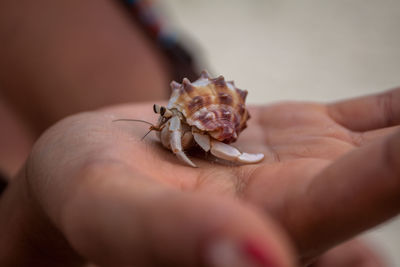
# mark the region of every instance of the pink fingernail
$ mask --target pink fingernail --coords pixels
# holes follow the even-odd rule
[[[209,266],[216,267],[277,267],[276,263],[273,262],[271,258],[262,246],[255,242],[251,241],[247,241],[238,244],[231,240],[222,240],[213,243],[209,248],[207,254],[206,260],[209,264]]]
[[[242,250],[247,257],[248,258],[258,266],[273,267],[277,266],[277,264],[273,261],[271,257],[265,250],[261,245],[253,241],[247,241],[242,244]]]

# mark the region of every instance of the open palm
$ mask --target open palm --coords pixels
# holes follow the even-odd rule
[[[295,102],[249,108],[252,120],[235,145],[243,151],[265,153],[265,159],[257,165],[231,166],[199,151],[188,153],[199,168],[186,167],[172,153],[161,146],[154,135],[140,141],[147,128],[144,124],[112,121],[116,119],[131,118],[155,121],[157,116],[152,112],[152,103],[119,106],[69,117],[51,128],[37,143],[26,167],[32,189],[38,200],[57,228],[61,229],[73,248],[86,257],[101,263],[110,262],[109,255],[114,253],[123,263],[132,250],[142,251],[134,241],[143,233],[134,229],[136,224],[146,224],[148,239],[153,241],[152,248],[160,246],[158,233],[163,241],[186,242],[215,229],[197,230],[219,217],[219,226],[228,222],[245,227],[247,223],[257,237],[258,217],[268,213],[284,227],[303,261],[311,259],[336,244],[395,215],[399,210],[399,192],[400,136],[396,133],[400,119],[400,90],[329,105]],[[187,248],[181,255],[193,267],[194,248]],[[154,262],[175,262],[167,252],[155,256]],[[161,230],[150,218],[160,218]],[[130,251],[124,251],[122,243],[129,245]],[[187,235],[176,236],[177,228]],[[126,235],[117,234],[118,230],[124,229]],[[144,265],[151,263],[144,261],[133,261]],[[235,204],[242,207],[235,210]],[[116,229],[108,229],[114,224]]]

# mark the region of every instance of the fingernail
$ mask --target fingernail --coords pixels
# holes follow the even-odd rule
[[[208,250],[208,255],[206,256],[206,260],[209,264],[209,266],[216,267],[277,267],[276,263],[273,262],[271,257],[266,251],[264,247],[257,243],[253,241],[246,241],[241,243],[237,243],[233,241],[229,240],[221,240],[223,241],[218,241],[211,244]]]
[[[270,254],[267,253],[265,247],[264,247],[257,243],[249,240],[249,241],[243,243],[241,247],[241,249],[247,257],[257,264],[259,264],[255,266],[276,267],[277,265],[273,260],[273,259]]]

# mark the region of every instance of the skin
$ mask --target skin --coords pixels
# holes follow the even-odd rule
[[[82,260],[73,250],[83,257],[99,264],[154,266],[163,265],[197,266],[205,259],[198,247],[208,247],[210,239],[230,239],[240,242],[254,238],[279,266],[291,266],[291,253],[284,234],[267,218],[268,214],[280,223],[295,246],[299,260],[305,264],[337,244],[398,214],[400,207],[400,147],[399,116],[400,89],[386,93],[327,105],[312,103],[286,103],[250,108],[252,116],[247,130],[239,138],[238,147],[249,152],[263,152],[267,158],[258,165],[229,166],[198,158],[194,159],[200,168],[186,167],[171,152],[163,149],[153,135],[144,141],[139,141],[147,129],[146,125],[111,121],[120,118],[138,118],[150,121],[157,120],[150,103],[111,107],[66,118],[48,130],[35,145],[23,171],[5,195],[0,207],[0,212],[7,213],[6,201],[14,201],[13,192],[23,189],[31,201],[25,203],[34,217],[23,213],[29,229],[45,225],[52,229],[47,236],[59,236],[55,243],[70,249],[71,259]],[[1,225],[12,232],[14,226],[2,216]],[[41,244],[49,254],[53,252],[47,240]],[[19,250],[12,247],[11,255]]]
[[[1,96],[5,98],[12,109],[36,137],[51,125],[65,116],[111,104],[133,101],[142,101],[168,98],[168,92],[165,87],[171,81],[168,63],[159,50],[145,35],[139,25],[132,22],[125,9],[116,1],[105,0],[73,1],[64,0],[56,2],[49,0],[40,0],[35,2],[24,0],[18,3],[10,0],[0,1],[0,66]]]
[[[326,267],[349,266],[360,266],[371,267],[386,266],[386,264],[377,254],[374,247],[369,247],[366,243],[359,240],[355,240],[347,242],[343,244],[334,248],[324,255],[316,260],[317,261],[310,266],[315,267]]]
[[[102,0],[97,1],[61,0],[57,2],[49,0],[28,1],[24,0],[18,3],[11,0],[0,1],[0,121],[3,127],[0,133],[0,170],[12,178],[22,166],[34,142],[50,126],[66,116],[80,112],[118,103],[167,99],[169,91],[167,87],[171,80],[169,63],[156,46],[146,37],[139,25],[133,23],[118,1]]]

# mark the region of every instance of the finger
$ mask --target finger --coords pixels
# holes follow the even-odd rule
[[[291,266],[292,255],[283,235],[274,224],[254,210],[227,199],[179,192],[147,182],[146,179],[133,179],[131,172],[119,173],[117,183],[104,176],[104,170],[94,168],[85,174],[90,177],[73,199],[67,205],[63,213],[62,228],[74,248],[87,258],[102,266],[250,266]]]
[[[388,127],[400,124],[400,88],[399,88],[379,94],[361,97],[349,100],[342,101],[328,105],[328,112],[331,117],[340,124],[354,131],[366,131],[386,127]]]
[[[351,133],[352,138],[353,142],[356,146],[362,146],[377,141],[377,140],[388,136],[400,130],[400,126],[395,126],[391,127],[388,127],[380,129],[368,131],[366,132],[357,132]]]
[[[293,193],[287,205],[289,217],[284,219],[284,223],[296,242],[299,249],[303,254],[306,260],[311,258],[332,246],[382,222],[399,213],[400,209],[400,131],[394,135],[351,152],[329,166],[318,175],[305,183],[303,188]]]
[[[315,267],[350,267],[348,266],[357,267],[383,267],[388,266],[380,255],[371,247],[364,242],[360,240],[351,240],[332,249],[317,259],[315,263],[310,266]]]

